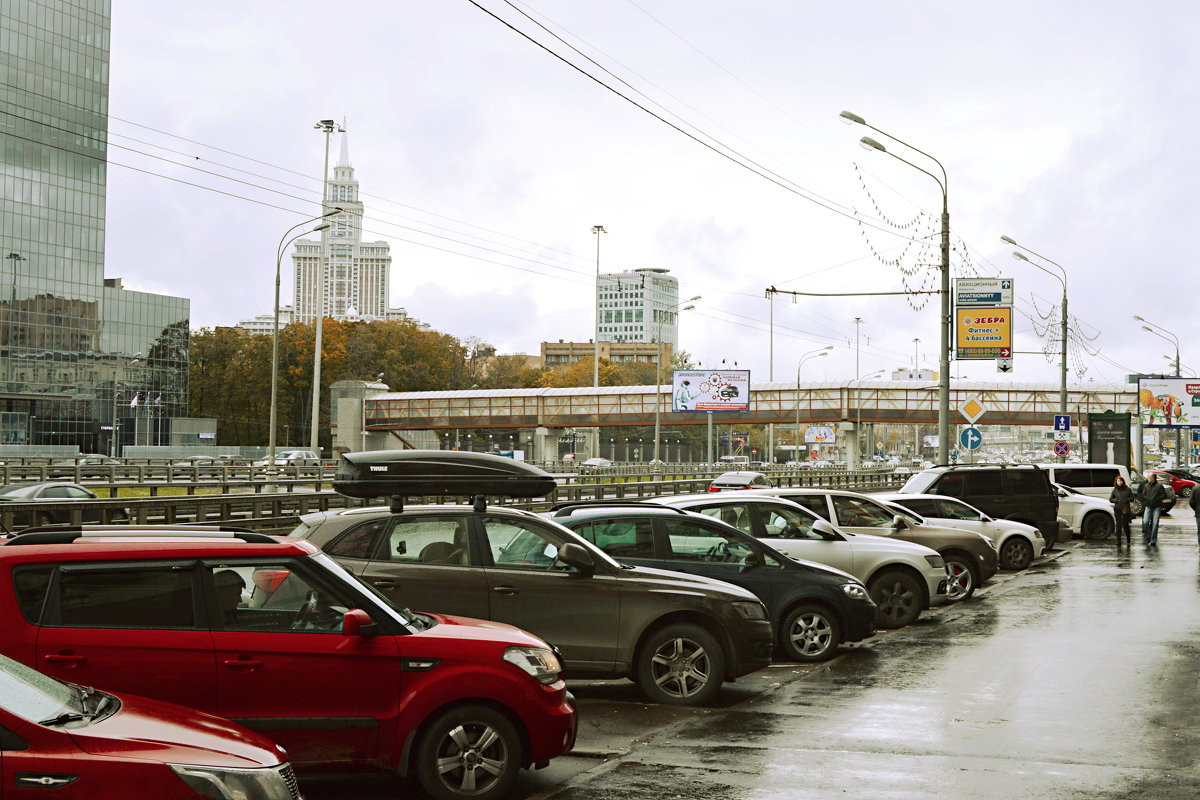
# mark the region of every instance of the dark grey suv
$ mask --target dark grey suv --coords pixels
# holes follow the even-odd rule
[[[750,591],[720,581],[663,570],[623,565],[569,529],[524,510],[487,505],[478,497],[474,504],[372,507],[305,514],[290,537],[312,542],[401,607],[504,622],[535,633],[560,650],[569,678],[630,678],[652,701],[691,705],[710,702],[723,682],[762,668],[770,662],[774,643],[765,605]],[[437,472],[421,478],[429,487],[459,481],[454,491],[467,493],[471,482],[502,488],[505,480],[553,479],[535,468],[488,454],[441,452],[423,467],[410,450],[396,455],[365,453],[344,455],[334,487],[353,493],[353,470],[361,467],[368,494],[381,491],[393,479],[402,486],[397,468]],[[475,468],[491,470],[485,479],[464,475]]]

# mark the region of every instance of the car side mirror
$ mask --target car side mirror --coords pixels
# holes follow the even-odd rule
[[[893,517],[892,526],[897,530],[905,530],[911,527],[907,519],[898,514]]]
[[[591,554],[583,546],[573,542],[567,542],[560,547],[557,554],[557,560],[585,575],[592,575],[595,570],[595,562]]]
[[[342,635],[349,637],[375,635],[377,627],[367,612],[361,609],[351,609],[345,613],[343,618]]]
[[[819,518],[812,523],[811,530],[826,539],[832,540],[840,538],[837,532],[829,522]]]

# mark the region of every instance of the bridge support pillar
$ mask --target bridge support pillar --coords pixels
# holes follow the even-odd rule
[[[527,457],[534,461],[557,461],[559,456],[559,442],[563,435],[565,428],[548,428],[539,426],[535,429],[533,453]]]

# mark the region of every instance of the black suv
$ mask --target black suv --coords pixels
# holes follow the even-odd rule
[[[923,470],[913,475],[899,491],[911,494],[933,494],[954,497],[980,509],[994,518],[1012,520],[1035,526],[1040,530],[1046,542],[1046,549],[1052,548],[1058,537],[1058,497],[1052,486],[1046,471],[1033,464],[1011,465],[942,465]]]
[[[342,494],[364,497],[392,495],[392,506],[335,510],[304,515],[289,538],[309,540],[398,606],[503,622],[534,632],[559,649],[570,678],[631,678],[652,701],[685,705],[711,702],[723,682],[768,666],[773,648],[772,629],[763,603],[750,591],[726,583],[664,570],[624,566],[569,529],[527,511],[486,504],[481,494],[521,497],[540,496],[555,488],[553,477],[538,468],[500,456],[456,451],[381,451],[343,454],[333,485]],[[475,496],[472,505],[403,506],[403,498],[434,495]]]
[[[676,508],[656,507],[647,503],[607,504],[602,502],[558,505],[547,516],[573,530],[622,563],[679,571],[725,581],[752,591],[765,603],[775,628],[779,648],[791,661],[816,662],[833,658],[840,643],[859,641],[875,634],[877,608],[861,581],[845,572],[811,562],[793,560],[750,535],[710,517]]]

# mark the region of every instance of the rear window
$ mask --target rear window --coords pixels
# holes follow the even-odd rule
[[[617,519],[597,521],[572,528],[578,533],[616,559],[627,558],[654,558],[652,526],[650,520]]]
[[[1051,491],[1046,474],[1040,470],[1009,470],[1011,493],[1015,495],[1050,495]]]
[[[1082,468],[1056,467],[1054,471],[1056,482],[1069,487],[1080,488],[1110,487],[1114,485],[1115,479],[1120,473],[1116,468]]]

